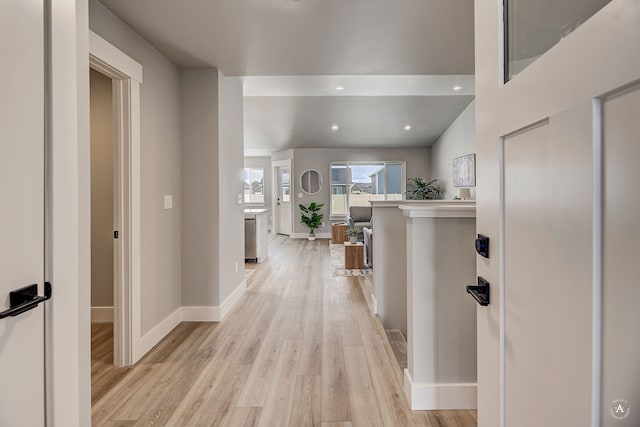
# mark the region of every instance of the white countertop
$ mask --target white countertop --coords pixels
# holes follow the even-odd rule
[[[370,201],[369,203],[375,208],[396,208],[402,205],[412,206],[417,205],[415,206],[427,205],[425,206],[442,205],[450,205],[471,206],[475,206],[475,200],[383,200],[385,201],[379,200],[381,201]]]
[[[405,216],[413,218],[452,218],[456,217],[463,218],[476,218],[476,207],[475,202],[471,203],[452,203],[428,203],[417,205],[411,205],[403,204],[399,206]]]

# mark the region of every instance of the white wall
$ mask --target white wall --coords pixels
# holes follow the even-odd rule
[[[475,99],[465,109],[460,115],[431,147],[431,179],[438,179],[438,183],[445,189],[444,199],[453,199],[457,194],[457,188],[453,186],[453,159],[461,156],[476,153],[475,122]],[[471,187],[471,198],[475,200],[475,187]]]
[[[331,223],[329,219],[330,199],[330,163],[340,161],[406,161],[406,177],[412,177],[416,176],[427,178],[431,176],[430,169],[430,153],[428,148],[408,148],[386,149],[381,148],[361,149],[349,149],[335,148],[333,149],[294,149],[292,201],[293,209],[292,215],[294,224],[293,232],[307,234],[308,230],[299,220],[300,215],[298,205],[301,203],[307,205],[312,202],[321,203],[325,205],[322,211],[325,215],[325,227],[318,229],[316,233],[327,233],[331,231]],[[298,193],[302,192],[299,184],[302,173],[308,169],[317,169],[323,176],[323,187],[319,194],[312,196],[304,194],[302,198],[298,198]],[[278,154],[274,153],[272,159]]]
[[[112,100],[112,79],[94,70],[90,70],[90,122],[91,144],[91,307],[112,307],[114,291],[113,256],[113,232],[114,228],[113,213],[114,143]]]
[[[146,333],[181,306],[181,194],[180,81],[177,67],[133,30],[96,0],[89,0],[89,25],[92,30],[127,54],[143,66],[144,82],[141,86],[141,271],[141,333]],[[163,210],[163,195],[173,195],[173,210]]]
[[[182,180],[184,199],[182,259],[183,265],[183,277],[182,302],[184,306],[199,307],[208,307],[208,313],[213,313],[244,280],[244,223],[243,204],[238,202],[238,195],[243,196],[243,117],[242,86],[239,78],[225,78],[217,69],[185,69],[181,71],[182,89],[183,145]]]
[[[244,280],[244,232],[243,179],[244,151],[243,128],[243,90],[242,81],[238,78],[225,77],[222,73],[218,73],[219,87],[219,146],[218,171],[219,175],[220,231],[220,302],[224,301]],[[238,204],[238,196],[242,197]]]
[[[219,302],[218,272],[219,268],[219,213],[218,150],[218,73],[216,69],[181,70],[182,90],[182,190],[183,198],[182,235],[182,304],[190,306],[217,306]]]

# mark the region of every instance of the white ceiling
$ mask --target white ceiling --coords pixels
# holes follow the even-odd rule
[[[100,0],[104,4],[177,64],[184,67],[216,67],[228,76],[265,75],[401,75],[474,74],[473,0],[173,0]]]
[[[245,155],[264,155],[274,150],[293,148],[329,148],[424,147],[431,145],[472,100],[473,96],[455,96],[367,97],[245,97]],[[330,128],[335,123],[339,128],[336,132]],[[408,132],[403,128],[408,124],[412,127]]]
[[[216,67],[227,76],[243,76],[245,91],[245,155],[266,155],[275,150],[297,147],[405,147],[430,146],[474,98],[473,0],[99,0],[180,67]],[[330,129],[333,123],[341,127],[336,133]],[[405,124],[411,124],[412,130],[404,131]]]

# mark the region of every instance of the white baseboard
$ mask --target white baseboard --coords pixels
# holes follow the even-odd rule
[[[246,291],[246,280],[243,280],[223,302],[220,306],[186,306],[180,307],[164,319],[150,331],[140,338],[140,342],[139,349],[134,356],[134,363],[144,356],[149,350],[159,342],[181,322],[184,321],[217,322],[223,320]]]
[[[378,314],[378,308],[377,299],[374,294],[371,294],[372,304],[372,308],[373,314]]]
[[[220,320],[224,320],[233,307],[246,291],[247,283],[244,279],[232,292],[222,303],[220,307]]]
[[[331,239],[331,232],[324,232],[320,233],[315,233],[316,237],[316,239]],[[308,237],[308,233],[292,233],[291,232],[290,237],[296,239],[307,239]]]
[[[462,409],[477,409],[477,383],[453,383],[431,384],[414,384],[408,369],[404,369],[404,392],[409,404],[411,410],[439,410]]]
[[[138,354],[134,354],[134,363],[144,356],[149,350],[159,342],[182,321],[182,307],[179,307],[173,312],[147,333],[140,338]]]
[[[220,321],[220,306],[182,306],[182,320],[188,322],[216,322]]]
[[[100,323],[113,323],[114,317],[114,307],[105,306],[103,307],[91,307],[91,322]]]
[[[228,314],[246,290],[246,280],[243,280],[223,302],[220,306],[182,306],[182,321],[215,322],[222,321]]]

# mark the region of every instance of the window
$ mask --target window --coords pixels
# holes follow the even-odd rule
[[[336,162],[331,164],[331,200],[330,213],[332,217],[343,217],[347,215],[350,206],[369,206],[369,202],[373,200],[402,200],[405,194],[404,162]]]
[[[247,204],[257,204],[264,205],[265,201],[264,194],[264,168],[244,168],[243,178],[244,180],[244,202]]]

